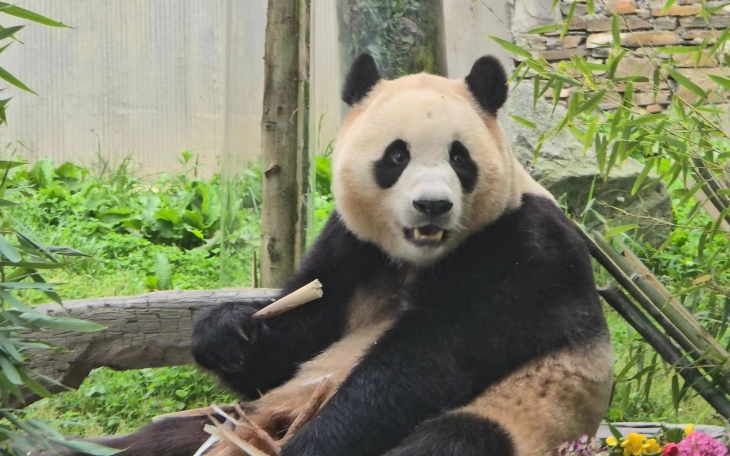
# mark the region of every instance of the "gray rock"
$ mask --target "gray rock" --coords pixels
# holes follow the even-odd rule
[[[642,165],[632,159],[628,159],[618,167],[614,167],[606,181],[599,175],[595,152],[592,148],[584,154],[582,142],[566,129],[546,140],[541,149],[537,161],[533,160],[540,134],[553,128],[567,112],[564,107],[558,106],[553,114],[553,106],[541,99],[533,110],[533,85],[522,83],[511,91],[502,123],[510,138],[513,151],[518,159],[533,177],[551,192],[577,220],[582,220],[582,214],[588,201],[592,184],[595,178],[594,201],[592,208],[611,221],[615,225],[636,224],[640,227],[639,234],[652,244],[660,243],[665,239],[673,219],[671,200],[663,184],[658,184],[643,190],[632,196],[631,190],[642,169]],[[529,120],[536,125],[534,129],[518,124],[508,114],[516,115]],[[599,228],[603,223],[594,215],[587,218],[586,223],[590,228]]]

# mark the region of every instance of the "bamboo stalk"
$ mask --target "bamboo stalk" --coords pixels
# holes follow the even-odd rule
[[[600,235],[588,236],[576,223],[576,228],[587,243],[592,256],[617,280],[642,307],[688,355],[698,366],[702,368],[717,381],[724,391],[730,394],[730,383],[720,364],[706,358],[707,351],[698,348],[692,340],[661,312],[658,303],[647,296],[630,277],[625,269],[620,267],[614,260],[616,256],[627,262],[626,258],[620,257],[614,249],[604,241],[603,246],[597,242],[598,238],[603,239]],[[702,364],[710,361],[709,369]],[[690,313],[689,318],[694,320]],[[660,302],[666,302],[665,298]]]
[[[587,243],[591,254],[634,298],[651,317],[655,319],[671,338],[685,350],[689,354],[695,354],[699,357],[700,353],[696,346],[665,316],[659,310],[651,301],[648,297],[641,292],[630,278],[595,241],[576,224],[576,228]]]
[[[662,334],[643,313],[638,310],[629,300],[620,289],[610,282],[604,287],[597,289],[602,297],[628,322],[634,327],[637,331],[659,354],[667,363],[671,364],[680,375],[719,413],[726,419],[730,419],[730,400],[719,391],[686,360],[678,349],[668,340]]]
[[[730,357],[723,347],[719,345],[715,339],[704,330],[684,306],[673,298],[667,299],[667,296],[672,296],[668,290],[659,291],[642,275],[636,272],[628,260],[615,250],[610,245],[600,234],[594,234],[593,239],[595,243],[612,261],[629,278],[633,286],[621,283],[628,292],[638,300],[632,291],[636,289],[663,313],[680,332],[703,354],[709,357],[718,364],[724,364]]]

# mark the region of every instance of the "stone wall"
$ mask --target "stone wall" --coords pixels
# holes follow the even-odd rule
[[[551,62],[569,60],[572,55],[581,55],[591,62],[604,63],[612,49],[611,15],[615,12],[621,16],[621,45],[632,50],[619,64],[616,77],[639,75],[653,79],[654,68],[646,54],[665,59],[670,55],[655,52],[660,48],[666,46],[698,45],[705,41],[711,45],[730,24],[730,6],[721,9],[706,21],[697,15],[702,11],[701,0],[678,0],[667,10],[663,10],[666,0],[595,0],[595,15],[589,16],[585,0],[578,0],[568,33],[560,40],[560,29],[537,35],[525,33],[535,28],[564,22],[573,3],[571,0],[562,0],[557,8],[551,8],[552,2],[548,0],[515,0],[513,13],[512,32],[516,43]],[[729,109],[730,91],[722,92],[714,82],[708,78],[708,74],[730,76],[730,68],[720,66],[716,59],[705,59],[697,63],[694,54],[674,54],[677,71],[710,93],[710,99],[719,104],[721,108]],[[680,95],[690,101],[697,97],[673,81],[660,83],[661,91],[654,97],[650,83],[636,83],[635,103],[652,113],[664,110],[668,105],[672,91],[678,90]],[[709,9],[726,2],[712,0],[707,2]],[[566,99],[571,93],[570,88],[561,90],[560,98]],[[600,108],[607,109],[615,108],[615,103],[605,102]],[[729,43],[725,43],[725,53],[730,50]]]

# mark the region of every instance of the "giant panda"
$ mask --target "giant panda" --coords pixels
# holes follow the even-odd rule
[[[200,365],[214,372],[242,397],[254,399],[245,406],[250,418],[272,433],[282,435],[325,377],[330,388],[319,414],[285,443],[280,456],[535,456],[547,454],[560,442],[595,433],[607,407],[612,385],[613,355],[587,249],[550,194],[530,177],[514,158],[497,116],[508,95],[507,75],[497,59],[488,55],[477,60],[466,79],[452,80],[424,73],[388,80],[381,79],[373,57],[364,54],[354,61],[344,84],[343,99],[350,107],[335,145],[333,160],[333,189],[337,209],[282,293],[286,294],[316,279],[323,284],[324,297],[264,322],[252,320],[252,314],[269,302],[223,304],[195,319],[192,353]],[[207,417],[187,417],[161,421],[115,443],[129,455],[192,455],[208,436],[202,429]],[[221,456],[244,454],[222,443],[206,454]]]

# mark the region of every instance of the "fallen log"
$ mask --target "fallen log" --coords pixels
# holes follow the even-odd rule
[[[233,289],[190,291],[165,291],[125,297],[106,297],[65,302],[63,307],[55,303],[40,305],[37,309],[50,315],[76,318],[94,322],[106,326],[106,330],[90,333],[55,330],[26,334],[29,339],[36,338],[64,348],[63,351],[39,350],[31,354],[29,365],[35,371],[56,381],[64,386],[44,383],[52,393],[63,391],[64,387],[77,388],[94,368],[107,367],[117,370],[124,370],[183,365],[193,363],[190,345],[193,318],[197,312],[226,301],[251,302],[273,301],[278,290],[260,289]],[[28,390],[24,402],[17,401],[14,406],[26,406],[41,398]]]

